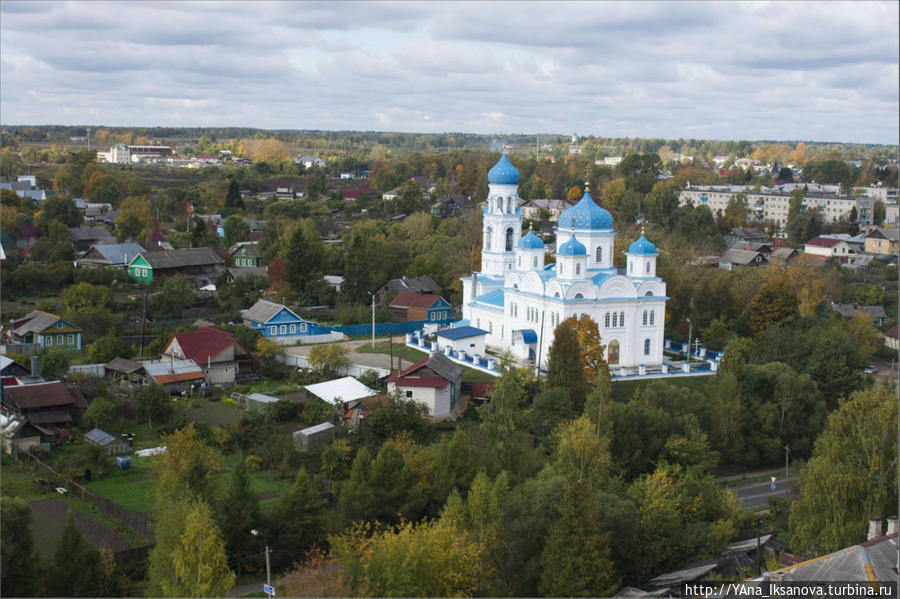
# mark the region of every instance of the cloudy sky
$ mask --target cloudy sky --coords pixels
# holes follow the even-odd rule
[[[429,132],[518,133],[557,133],[622,137],[803,140],[898,143],[898,2],[696,2],[495,2],[195,2],[4,2],[0,6],[0,119],[1,123],[130,126],[245,126],[276,129],[339,129]]]

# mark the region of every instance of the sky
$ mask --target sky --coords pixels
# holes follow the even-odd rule
[[[548,133],[624,137],[819,141],[898,144],[900,71],[900,2],[885,2],[373,2],[14,2],[0,2],[0,122],[7,125],[171,126],[512,134]]]

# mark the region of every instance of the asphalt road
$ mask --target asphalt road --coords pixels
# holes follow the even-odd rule
[[[765,506],[767,502],[767,498],[770,494],[774,495],[783,496],[785,492],[785,483],[783,478],[777,480],[775,490],[770,489],[770,482],[760,482],[738,487],[732,487],[732,490],[736,493],[739,500],[743,503],[745,507],[750,508]]]

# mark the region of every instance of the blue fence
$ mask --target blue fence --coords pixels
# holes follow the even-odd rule
[[[375,334],[379,336],[384,335],[395,335],[408,333],[422,329],[424,325],[429,323],[429,321],[411,321],[407,322],[397,322],[375,323]],[[364,336],[372,334],[372,325],[371,324],[361,324],[330,327],[330,330],[343,333],[349,336]]]

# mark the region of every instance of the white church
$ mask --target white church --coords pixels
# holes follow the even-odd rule
[[[519,174],[505,153],[488,174],[489,194],[483,214],[482,271],[463,278],[463,318],[469,325],[486,331],[485,345],[502,352],[508,350],[517,358],[539,363],[545,367],[555,328],[565,318],[587,315],[598,324],[601,339],[606,348],[608,365],[632,367],[661,365],[663,360],[666,284],[656,273],[656,248],[643,234],[628,247],[626,269],[613,267],[614,238],[613,219],[609,212],[596,204],[587,191],[577,204],[561,213],[556,232],[556,264],[545,264],[545,244],[531,229],[522,236],[522,216],[517,193]]]

